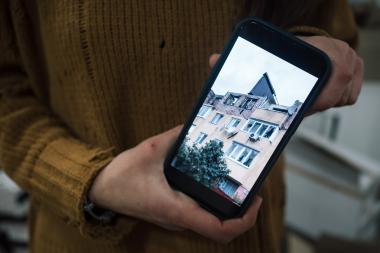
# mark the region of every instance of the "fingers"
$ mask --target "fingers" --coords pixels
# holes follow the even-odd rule
[[[253,202],[248,209],[246,213],[242,218],[238,218],[227,220],[222,222],[215,216],[198,206],[192,206],[191,210],[184,212],[185,216],[183,218],[184,227],[186,227],[193,231],[216,241],[226,243],[245,232],[249,229],[255,224],[260,206],[261,206],[262,200],[260,197],[255,197]]]
[[[173,141],[175,141],[183,127],[183,125],[181,124],[158,135],[154,136],[154,138],[158,138],[158,139],[162,140],[163,143],[161,144],[166,145],[171,145]]]
[[[164,159],[167,155],[170,149],[174,144],[178,137],[183,127],[183,125],[180,125],[167,131],[158,136],[160,143],[160,147],[162,151],[162,156]]]
[[[353,104],[356,102],[359,96],[361,90],[363,78],[364,70],[364,65],[363,61],[359,56],[356,61],[357,63],[356,68],[354,74],[353,82],[353,86],[351,92],[350,97],[348,101],[348,104],[352,105]]]
[[[309,43],[323,50],[331,59],[333,66],[333,70],[330,79],[324,88],[311,109],[308,114],[312,114],[313,112],[322,111],[334,107],[349,105],[355,103],[360,92],[363,76],[363,63],[361,59],[351,47],[345,42],[339,40],[323,37],[313,36],[306,38],[301,38]]]
[[[341,81],[341,86],[344,91],[342,94],[341,100],[337,104],[336,106],[343,106],[348,105],[355,83],[354,84],[355,75],[357,75],[358,62],[357,61],[359,57],[353,49],[346,43],[338,43],[339,41],[336,43],[343,46],[342,50],[337,49],[338,52],[341,52],[342,56],[341,56],[343,60],[339,63],[341,75],[340,74],[341,79],[337,81]]]
[[[361,88],[362,84],[363,74],[363,62],[361,58],[355,54],[355,55],[354,59],[350,59],[352,63],[353,62],[352,66],[353,65],[352,69],[349,74],[350,78],[346,85],[346,89],[342,96],[341,100],[340,101],[336,106],[340,106],[351,105],[355,103],[360,93]]]
[[[255,196],[253,203],[251,205],[243,217],[238,219],[227,220],[223,222],[223,226],[228,230],[232,232],[233,234],[238,235],[243,233],[250,229],[256,222],[256,221],[258,214],[259,209],[262,203],[262,198],[259,196]]]
[[[346,60],[343,61],[345,62],[339,62],[340,67],[341,65],[342,72],[341,76],[341,80],[337,80],[341,82],[340,88],[343,90],[341,98],[335,106],[342,106],[347,105],[351,95],[354,84],[354,74],[357,66],[356,59],[358,58],[356,54],[353,49],[348,46],[350,45],[344,44],[347,49],[343,51],[344,55],[341,57]]]
[[[220,54],[217,54],[215,53],[211,55],[209,59],[209,64],[211,68],[213,68],[220,56]]]

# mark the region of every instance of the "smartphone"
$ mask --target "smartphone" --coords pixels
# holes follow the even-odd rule
[[[227,219],[242,216],[251,203],[252,199],[297,127],[328,79],[331,69],[331,62],[326,54],[292,35],[256,18],[250,18],[241,22],[237,27],[206,82],[192,113],[164,163],[164,173],[170,185],[192,197],[203,207],[222,219]]]

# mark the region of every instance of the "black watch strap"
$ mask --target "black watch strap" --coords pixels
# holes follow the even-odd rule
[[[103,209],[98,207],[91,201],[87,198],[85,199],[84,208],[85,213],[89,218],[93,219],[102,224],[110,224],[115,219],[116,215],[113,211]]]

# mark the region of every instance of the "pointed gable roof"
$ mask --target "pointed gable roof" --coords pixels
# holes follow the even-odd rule
[[[267,73],[264,73],[263,75],[248,94],[251,95],[263,97],[267,97],[268,100],[273,104],[278,104],[275,91],[274,90],[270,81],[269,77]]]

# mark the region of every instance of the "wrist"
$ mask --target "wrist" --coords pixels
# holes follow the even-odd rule
[[[87,200],[93,203],[97,206],[104,208],[108,208],[108,204],[107,199],[111,198],[106,196],[108,192],[110,189],[108,181],[110,181],[106,178],[108,178],[109,168],[112,162],[112,161],[102,169],[95,178],[88,192],[87,196]]]
[[[107,193],[108,185],[106,178],[106,173],[107,169],[112,162],[112,161],[102,169],[95,178],[89,190],[84,202],[83,208],[87,219],[92,220],[98,222],[102,224],[107,224],[111,223],[114,219],[116,215],[113,211],[109,210],[108,205],[106,200],[110,198],[104,195],[108,194]]]

